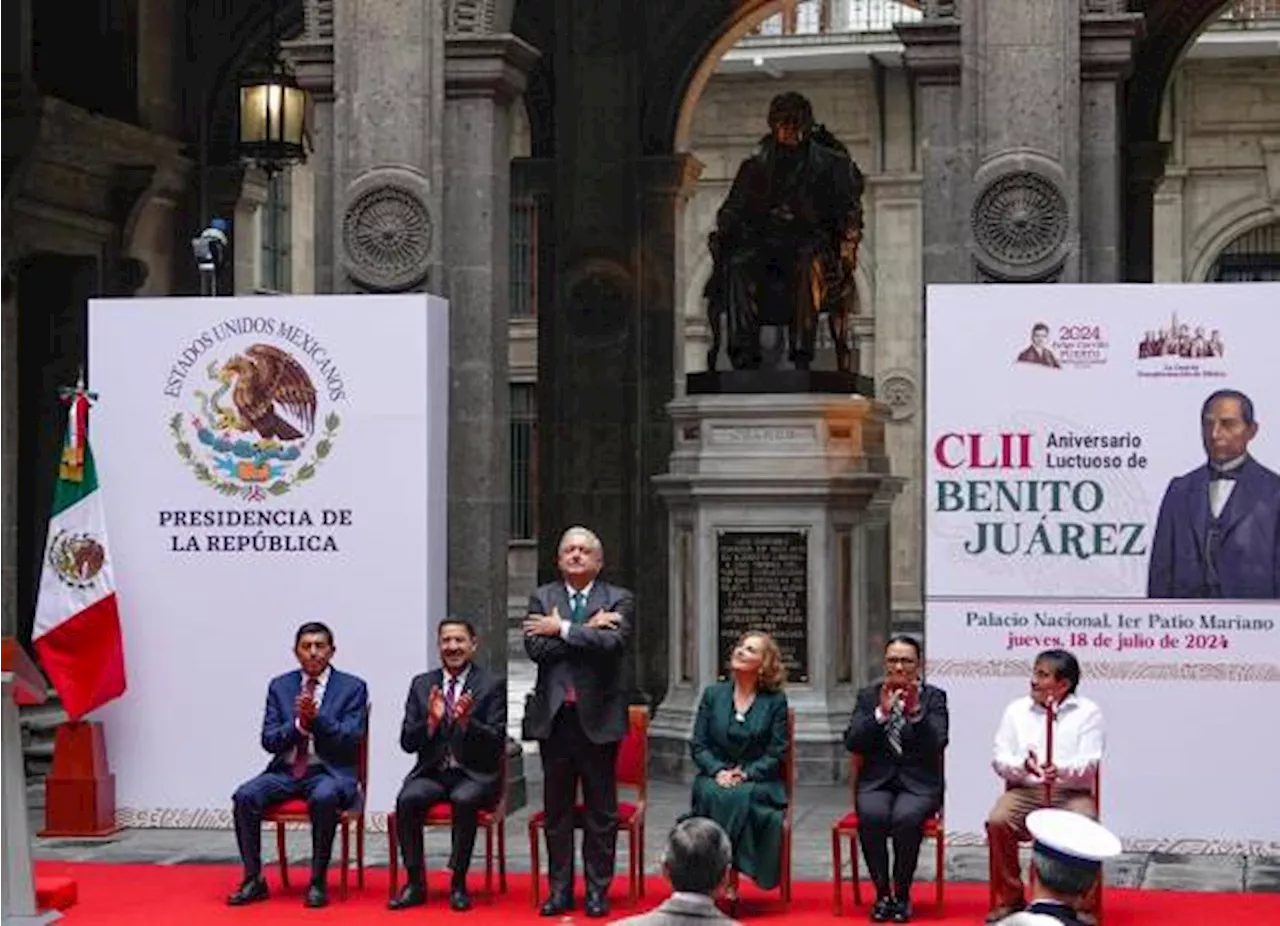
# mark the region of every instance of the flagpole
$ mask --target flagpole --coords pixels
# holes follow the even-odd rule
[[[101,837],[118,832],[114,775],[110,772],[103,723],[85,719],[92,711],[123,694],[126,688],[123,645],[114,586],[114,572],[88,432],[89,411],[99,396],[87,388],[84,367],[79,368],[75,386],[59,389],[59,397],[67,409],[67,424],[51,506],[33,634],[33,649],[69,718],[57,727],[52,767],[45,780],[45,826],[38,835],[46,838]]]

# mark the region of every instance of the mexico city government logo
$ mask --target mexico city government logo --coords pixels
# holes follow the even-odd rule
[[[223,321],[200,333],[178,353],[167,374],[164,393],[180,405],[168,422],[175,452],[197,481],[223,496],[252,502],[283,496],[313,480],[333,451],[342,419],[334,407],[346,397],[342,374],[327,347],[301,326],[280,318],[246,317]]]

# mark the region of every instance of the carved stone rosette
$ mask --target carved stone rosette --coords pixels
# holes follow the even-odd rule
[[[984,276],[993,279],[1032,280],[1047,279],[1060,266],[1067,251],[1071,222],[1070,206],[1060,184],[1050,175],[1056,171],[1042,170],[1024,163],[982,172],[988,176],[978,178],[978,192],[972,207],[971,222],[975,254]]]
[[[414,170],[402,167],[386,167],[370,171],[358,178],[347,190],[341,226],[341,250],[344,267],[349,278],[360,287],[378,292],[399,292],[411,290],[426,279],[430,264],[434,235],[434,226],[428,205],[426,178]]]

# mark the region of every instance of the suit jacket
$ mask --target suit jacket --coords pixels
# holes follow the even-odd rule
[[[855,709],[845,733],[845,748],[862,756],[863,760],[857,783],[858,790],[872,790],[885,787],[896,778],[903,789],[911,793],[928,796],[940,796],[944,789],[940,759],[948,741],[949,716],[945,691],[925,683],[920,690],[921,717],[916,723],[907,722],[902,735],[902,756],[896,755],[889,745],[885,727],[875,717],[882,685],[877,683],[863,688],[858,692]]]
[[[738,922],[722,913],[708,896],[706,904],[691,901],[679,896],[671,896],[658,907],[650,912],[613,921],[615,926],[739,926]]]
[[[743,724],[745,736],[730,737],[730,730],[740,725],[735,716],[732,681],[709,684],[701,697],[690,745],[692,757],[700,775],[712,777],[721,770],[739,766],[766,801],[780,808],[787,805],[786,787],[782,774],[787,749],[788,705],[785,693],[781,691],[757,691],[756,699]]]
[[[1017,355],[1017,362],[1035,364],[1055,368],[1060,368],[1060,364],[1056,356],[1050,349],[1046,348],[1042,355],[1038,354],[1033,346],[1029,346]]]
[[[429,694],[434,686],[445,692],[444,670],[437,669],[416,676],[410,683],[399,743],[406,753],[417,753],[417,762],[406,778],[429,777],[443,767],[447,749],[468,777],[480,783],[497,785],[506,741],[507,692],[505,680],[472,663],[460,696],[467,691],[475,701],[465,730],[450,722],[442,722],[431,735],[427,725]]]
[[[571,627],[567,638],[526,635],[524,641],[526,652],[537,666],[536,683],[526,702],[523,735],[526,740],[544,740],[550,737],[554,717],[563,704],[566,690],[572,684],[577,696],[577,713],[585,734],[591,742],[602,744],[621,741],[627,733],[627,699],[621,683],[622,658],[632,632],[634,619],[634,600],[630,591],[596,579],[588,596],[585,611],[588,618],[599,611],[616,612],[623,618],[617,630],[593,629],[582,623]],[[555,608],[567,620],[572,612],[564,581],[558,580],[539,587],[529,599],[528,614],[550,615]]]
[[[354,782],[357,778],[358,746],[366,731],[368,696],[366,683],[356,676],[331,668],[321,704],[312,726],[312,748],[322,767],[332,775]],[[300,669],[275,677],[269,684],[261,735],[262,748],[273,755],[266,770],[272,772],[288,770],[293,749],[307,739],[296,727],[295,702],[302,690],[302,674]]]
[[[1219,581],[1217,590],[1210,587],[1206,577],[1206,541],[1212,517],[1209,500],[1210,471],[1207,464],[1171,481],[1160,506],[1149,562],[1148,598],[1193,598],[1280,599],[1280,476],[1248,457],[1236,470],[1238,480],[1220,516],[1220,535],[1215,560]]]

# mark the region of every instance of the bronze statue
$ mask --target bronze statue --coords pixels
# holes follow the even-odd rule
[[[772,99],[768,119],[770,134],[763,138],[758,153],[742,162],[731,189],[717,215],[717,227],[707,240],[715,265],[705,291],[713,340],[708,356],[708,368],[714,372],[721,343],[721,313],[727,321],[729,357],[734,370],[754,370],[762,368],[761,327],[767,325],[786,328],[790,359],[797,370],[808,370],[813,360],[817,316],[826,312],[841,372],[852,373],[847,317],[855,300],[854,275],[863,226],[862,211],[863,175],[844,146],[821,125],[814,125],[811,103],[803,96],[790,91]]]

